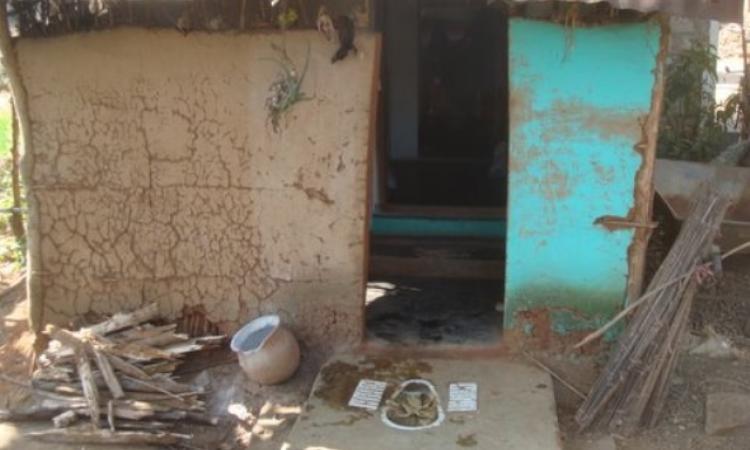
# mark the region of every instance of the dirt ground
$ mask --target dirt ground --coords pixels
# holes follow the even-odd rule
[[[193,359],[197,362],[181,369],[185,379],[207,386],[211,393],[208,402],[210,412],[224,416],[219,427],[186,427],[182,429],[196,437],[190,448],[228,450],[232,449],[275,450],[283,447],[286,437],[300,412],[316,374],[324,360],[304,352],[302,365],[292,380],[282,386],[265,387],[246,381],[230,353],[217,352]],[[611,447],[594,444],[599,435],[577,433],[573,417],[580,399],[561,386],[555,386],[561,433],[566,450],[600,449],[639,450],[715,449],[740,450],[750,449],[750,430],[742,430],[723,436],[708,436],[704,432],[706,394],[718,392],[750,394],[750,358],[719,358],[685,354],[681,357],[673,380],[663,418],[657,427],[633,437],[614,436]],[[689,349],[703,341],[709,328],[725,336],[738,349],[750,353],[750,328],[747,323],[750,312],[750,257],[740,257],[728,262],[721,283],[700,293],[693,312],[691,334],[685,338],[684,348]],[[0,310],[3,320],[0,330],[0,365],[3,375],[21,380],[27,379],[33,340],[26,323],[27,307],[22,286],[0,295]],[[606,362],[606,354],[594,359],[567,355],[555,355],[545,359],[547,364],[584,392],[593,382],[599,367]],[[29,395],[24,389],[0,380],[0,408],[11,407]],[[3,435],[30,429],[28,424],[12,431],[5,430],[6,424],[0,424],[0,450],[17,448],[66,450],[76,448],[61,446],[32,446],[24,441],[3,442]],[[230,409],[236,412],[240,404],[239,415],[243,415],[242,406],[247,411],[249,419],[239,420],[226,413]]]
[[[672,382],[663,417],[656,427],[633,437],[613,436],[617,450],[677,450],[690,449],[711,450],[715,449],[738,450],[750,450],[750,428],[741,430],[721,436],[710,436],[704,433],[706,396],[711,393],[735,393],[750,394],[750,357],[734,358],[722,358],[691,354],[690,350],[703,342],[712,330],[726,338],[739,351],[750,355],[750,328],[747,323],[750,318],[750,256],[743,255],[727,261],[722,279],[716,286],[704,289],[695,300],[690,334],[683,339],[684,352],[680,357]],[[561,386],[556,386],[559,419],[566,450],[595,449],[587,446],[602,436],[595,434],[579,434],[573,417],[581,400]],[[573,360],[561,357],[547,359],[549,365],[558,369],[565,379],[585,392],[595,379],[597,370],[605,361],[604,357],[594,360]]]

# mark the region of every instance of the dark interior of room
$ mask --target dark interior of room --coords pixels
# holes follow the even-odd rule
[[[391,124],[391,145],[387,149],[387,202],[402,205],[475,207],[505,207],[508,105],[507,75],[507,20],[499,8],[483,6],[483,2],[452,2],[423,0],[419,2],[416,40],[417,66],[416,89],[411,92],[416,97],[416,148],[403,148],[409,144],[396,141],[402,131],[397,128],[414,125],[410,123]],[[406,93],[399,99],[390,99],[400,103]],[[399,108],[391,103],[388,108]],[[390,61],[386,52],[386,65]]]
[[[382,2],[378,13],[384,37],[379,153],[378,183],[370,246],[370,280],[366,304],[368,338],[394,344],[486,344],[498,340],[502,319],[505,211],[507,192],[508,125],[507,18],[502,8],[487,6],[485,1],[420,0],[399,2]]]

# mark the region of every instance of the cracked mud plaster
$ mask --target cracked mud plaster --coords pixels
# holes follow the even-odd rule
[[[51,39],[21,40],[17,45],[22,73],[29,94],[34,154],[30,192],[39,202],[41,281],[45,321],[61,323],[86,312],[111,313],[156,300],[167,317],[178,317],[187,306],[203,305],[209,319],[227,332],[261,313],[278,312],[310,346],[356,343],[361,334],[367,157],[375,36],[358,34],[360,56],[335,65],[329,63],[333,47],[315,32],[287,32],[286,43],[290,56],[301,63],[311,42],[311,61],[304,91],[315,99],[297,104],[282,122],[283,132],[275,135],[267,125],[264,101],[278,67],[263,58],[273,57],[271,42],[282,43],[280,34],[212,34],[120,29]]]

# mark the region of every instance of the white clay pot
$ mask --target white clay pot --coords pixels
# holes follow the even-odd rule
[[[293,334],[285,327],[281,323],[280,317],[276,315],[266,315],[253,320],[240,329],[233,337],[231,343],[231,348],[238,356],[240,366],[250,379],[258,383],[266,385],[279,384],[289,379],[299,366],[300,358],[300,351],[298,343]]]

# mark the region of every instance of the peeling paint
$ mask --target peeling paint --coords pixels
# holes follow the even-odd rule
[[[642,141],[644,120],[651,112],[656,69],[662,34],[660,28],[647,23],[612,24],[571,30],[557,24],[513,18],[510,29],[511,87],[511,122],[505,328],[511,329],[526,322],[520,316],[540,308],[548,309],[549,323],[539,322],[533,325],[535,335],[545,333],[539,328],[546,326],[549,332],[564,334],[595,327],[622,307],[626,297],[629,272],[628,252],[636,232],[630,227],[609,230],[595,223],[602,217],[629,217],[635,207],[636,176],[644,163],[644,154],[633,151]],[[575,45],[566,47],[571,40]]]

